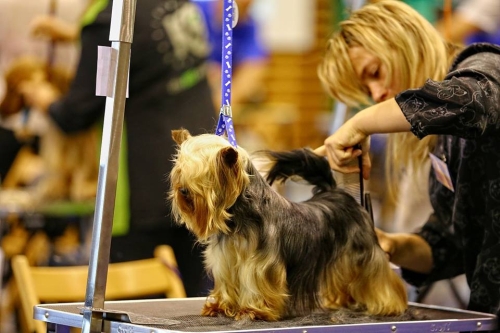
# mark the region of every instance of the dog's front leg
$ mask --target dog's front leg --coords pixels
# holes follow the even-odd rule
[[[211,273],[214,283],[214,287],[203,307],[202,314],[208,316],[216,316],[220,314],[240,320],[241,319],[257,319],[269,321],[279,320],[285,314],[287,307],[288,292],[286,282],[286,268],[279,256],[279,251],[273,251],[265,249],[258,249],[260,236],[259,232],[253,232],[251,237],[234,234],[224,242],[219,242],[214,246],[208,246],[205,255],[207,268]]]
[[[207,298],[204,304],[201,314],[204,316],[210,316],[215,317],[219,315],[220,314],[225,314],[225,312],[218,300],[218,297],[213,294],[212,294],[207,297]]]
[[[269,281],[258,281],[247,276],[245,287],[231,289],[227,288],[227,281],[219,286],[215,282],[215,287],[206,300],[202,310],[202,315],[215,317],[219,315],[224,315],[239,320],[243,319],[273,321],[279,320],[284,313],[286,305],[287,293],[284,283],[269,283]],[[236,285],[241,286],[238,282]]]
[[[278,263],[274,253],[270,251],[265,251],[254,256],[255,260],[250,260],[240,268],[239,277],[241,287],[238,294],[238,300],[239,310],[236,319],[256,319],[268,321],[275,321],[280,319],[285,314],[288,297],[288,291],[286,285],[286,279],[285,266]]]
[[[227,299],[222,298],[214,293],[207,297],[202,311],[202,315],[215,317],[219,315],[224,315],[238,320],[242,320],[246,319],[255,320],[275,321],[280,319],[281,315],[281,309],[276,309],[276,305],[271,305],[264,297],[260,297],[250,304],[238,304]],[[279,304],[279,308],[285,305],[283,304]]]

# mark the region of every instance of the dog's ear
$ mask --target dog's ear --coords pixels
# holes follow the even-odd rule
[[[217,152],[215,170],[216,174],[215,181],[213,184],[213,191],[217,194],[213,204],[214,209],[221,214],[221,217],[216,219],[219,225],[223,224],[226,229],[225,223],[230,217],[227,212],[227,209],[233,206],[237,199],[247,186],[249,183],[249,177],[245,171],[244,173],[244,163],[245,155],[243,155],[236,149],[230,146],[226,146]]]
[[[181,128],[180,129],[171,131],[173,140],[179,145],[191,137],[191,135],[187,129]]]
[[[222,163],[228,167],[231,168],[237,163],[238,159],[238,154],[237,150],[232,147],[224,147],[226,148],[222,148],[219,152],[219,158]]]

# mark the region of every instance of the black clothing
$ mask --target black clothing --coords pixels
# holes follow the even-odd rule
[[[22,146],[22,142],[17,139],[13,131],[0,127],[0,186],[3,181],[17,155]]]
[[[434,213],[419,233],[432,247],[434,266],[429,276],[403,270],[403,277],[412,284],[419,285],[465,273],[471,292],[468,309],[481,312],[496,313],[500,303],[500,47],[488,44],[476,44],[467,48],[459,54],[443,82],[428,80],[422,88],[405,91],[397,96],[396,100],[410,124],[414,134],[420,138],[430,134],[439,134],[437,145],[433,153],[445,162],[450,172],[454,192],[442,185],[431,169],[430,182],[430,197]]]
[[[168,176],[172,166],[172,156],[175,152],[175,144],[171,137],[171,130],[184,127],[194,134],[210,132],[215,128],[215,113],[207,80],[205,62],[209,49],[204,25],[197,7],[185,0],[141,0],[137,5],[130,64],[129,95],[125,108],[125,122],[127,137],[130,198],[130,233],[111,245],[111,259],[123,261],[137,259],[137,255],[151,257],[154,246],[171,240],[170,232],[175,232],[176,243],[185,242],[184,246],[174,248],[188,296],[197,296],[201,294],[199,286],[204,275],[200,251],[185,228],[172,225],[167,197],[169,187]],[[101,119],[105,108],[105,97],[95,97],[98,46],[110,46],[109,36],[112,5],[112,0],[99,15],[94,22],[84,27],[81,33],[81,56],[74,81],[68,94],[50,106],[49,113],[59,126],[66,132],[75,132],[87,128]],[[134,239],[141,239],[143,243],[134,245],[125,241],[127,239],[135,243]],[[148,241],[147,235],[156,234],[160,236]]]

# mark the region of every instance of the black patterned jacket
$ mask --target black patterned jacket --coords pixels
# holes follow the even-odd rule
[[[444,81],[440,82],[428,80],[422,88],[405,91],[397,96],[396,100],[410,124],[413,133],[420,138],[430,134],[439,134],[439,139],[434,154],[445,162],[450,172],[454,193],[437,181],[433,169],[430,175],[430,197],[434,212],[419,233],[431,246],[433,251],[434,267],[430,275],[421,275],[403,269],[403,276],[410,284],[421,285],[465,273],[471,290],[468,309],[482,312],[495,313],[499,307],[500,297],[500,47],[489,44],[474,44],[463,50],[456,59]]]

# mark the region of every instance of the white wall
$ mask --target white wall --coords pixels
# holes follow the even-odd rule
[[[255,0],[255,5],[254,10],[256,14],[254,17],[259,20],[262,26],[262,38],[272,51],[283,52],[301,52],[309,50],[313,46],[315,34],[315,14],[316,0]]]

